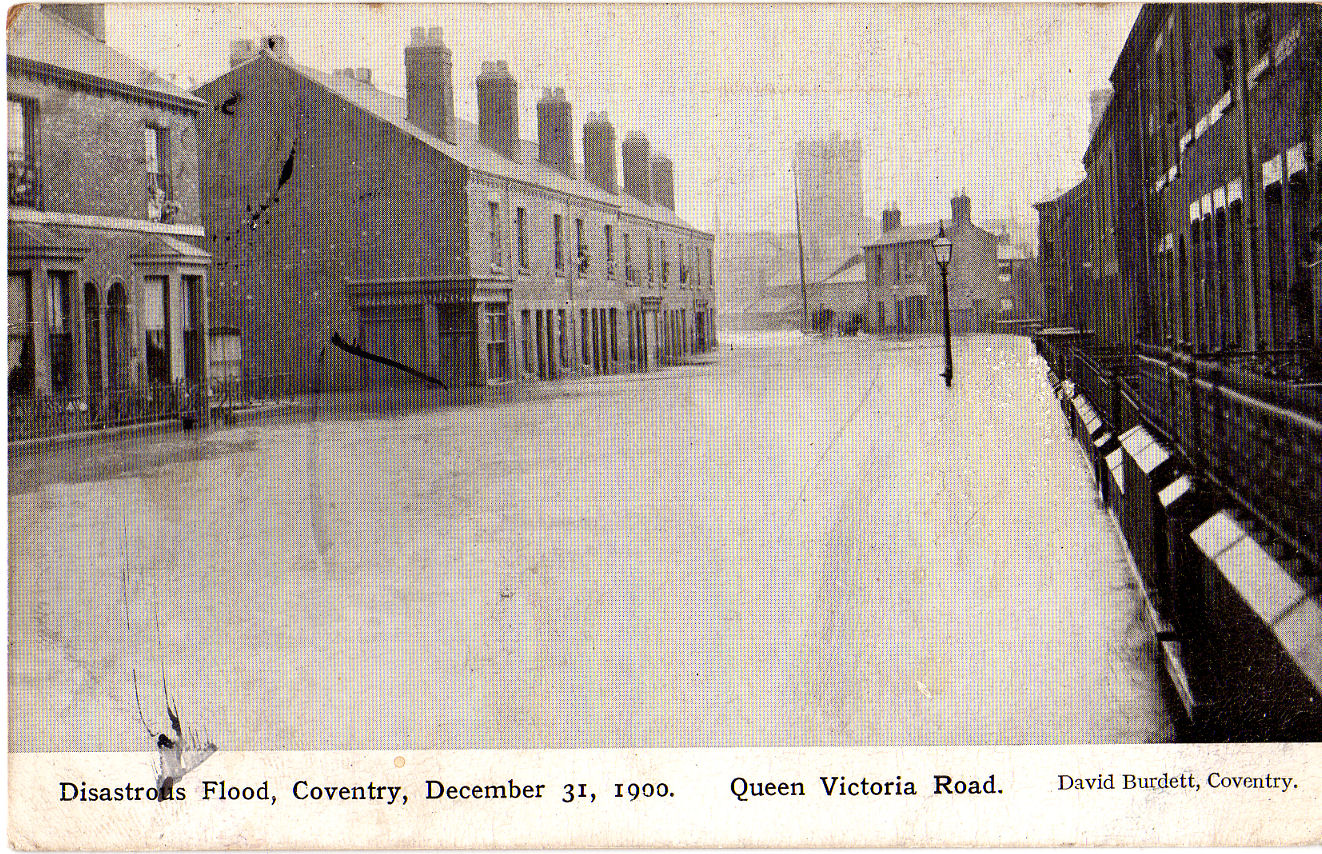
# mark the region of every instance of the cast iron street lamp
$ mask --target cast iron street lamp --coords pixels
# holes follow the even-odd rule
[[[937,265],[941,271],[944,324],[945,352],[946,364],[944,374],[946,385],[951,387],[953,376],[953,363],[951,341],[950,314],[948,297],[947,274],[947,268],[951,259],[952,249],[952,242],[945,236],[943,224],[939,224],[938,234],[932,241],[932,247]]]

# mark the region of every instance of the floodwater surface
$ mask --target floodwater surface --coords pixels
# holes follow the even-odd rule
[[[1150,637],[1138,617],[1121,543],[1095,492],[1029,340],[995,335],[956,340],[954,388],[942,383],[940,340],[815,339],[747,334],[697,365],[544,384],[509,402],[369,416],[322,404],[316,417],[68,447],[9,458],[11,750],[145,750],[166,726],[165,688],[184,723],[225,750],[1077,743],[1151,741],[1171,737],[1154,678]]]

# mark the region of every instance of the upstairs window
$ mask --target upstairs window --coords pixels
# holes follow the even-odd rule
[[[623,235],[623,248],[625,271],[625,277],[627,281],[634,281],[636,277],[632,266],[631,251],[630,234],[626,231]]]
[[[607,265],[606,272],[607,276],[614,276],[614,260],[612,232],[611,224],[606,223],[603,230],[605,243],[606,265]]]
[[[653,281],[654,277],[654,264],[653,241],[652,237],[649,233],[646,238],[647,268],[647,279],[649,283]]]
[[[666,245],[664,240],[660,240],[659,248],[661,271],[661,279],[662,283],[668,283],[669,279],[668,274],[668,262],[666,252]]]
[[[562,220],[560,214],[553,214],[553,221],[554,262],[555,268],[558,272],[563,272],[564,268],[563,240],[562,229]]]
[[[501,255],[499,219],[500,215],[499,203],[492,200],[489,204],[489,241],[491,249],[490,263],[492,268],[498,270],[501,266]]]
[[[26,99],[10,98],[8,104],[9,205],[37,208],[39,199],[37,173],[37,160],[35,150],[36,103]]]
[[[519,206],[516,210],[516,242],[517,260],[519,268],[525,270],[529,267],[527,247],[526,228],[526,219],[525,208]]]
[[[587,244],[584,231],[584,226],[582,218],[575,218],[576,230],[576,241],[578,264],[580,274],[585,273],[589,265],[589,257]]]
[[[172,222],[178,206],[174,203],[170,175],[170,137],[168,128],[147,126],[144,133],[144,150],[146,173],[146,198],[147,220],[155,222]]]

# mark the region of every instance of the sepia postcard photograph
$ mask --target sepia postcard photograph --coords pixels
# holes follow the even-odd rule
[[[1273,844],[1322,840],[1322,765],[1322,427],[1322,6],[1285,4],[41,3],[8,5],[8,843],[16,848],[513,847],[701,845]]]

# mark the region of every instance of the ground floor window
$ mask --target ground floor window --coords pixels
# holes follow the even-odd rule
[[[168,278],[164,276],[146,276],[144,282],[143,325],[145,337],[145,352],[148,380],[154,383],[167,383],[171,381],[168,311]]]
[[[531,312],[524,309],[521,313],[521,338],[523,354],[523,369],[525,374],[535,374],[537,370],[535,359],[532,349],[531,332]]]
[[[9,273],[8,308],[9,325],[8,330],[9,376],[8,389],[11,399],[32,394],[34,386],[33,382],[34,364],[31,305],[31,292],[30,273],[26,271]]]
[[[567,334],[567,322],[566,311],[561,308],[558,312],[559,349],[560,363],[563,366],[568,366],[570,362],[568,349],[569,347],[569,342]]]
[[[503,304],[487,304],[485,308],[487,339],[488,380],[492,382],[505,381],[509,379],[508,364],[508,322],[507,307]]]
[[[70,391],[72,379],[72,332],[70,296],[73,273],[69,271],[52,271],[48,271],[48,287],[47,296],[51,389],[52,394],[62,394]]]
[[[617,325],[618,316],[616,308],[609,308],[610,349],[612,362],[618,362],[619,356]]]
[[[585,367],[591,365],[591,348],[589,340],[590,329],[589,310],[585,308],[581,310],[580,326],[582,349],[582,363]]]
[[[240,333],[232,329],[212,329],[209,336],[210,374],[211,378],[221,384],[236,384],[241,377],[242,353]]]

